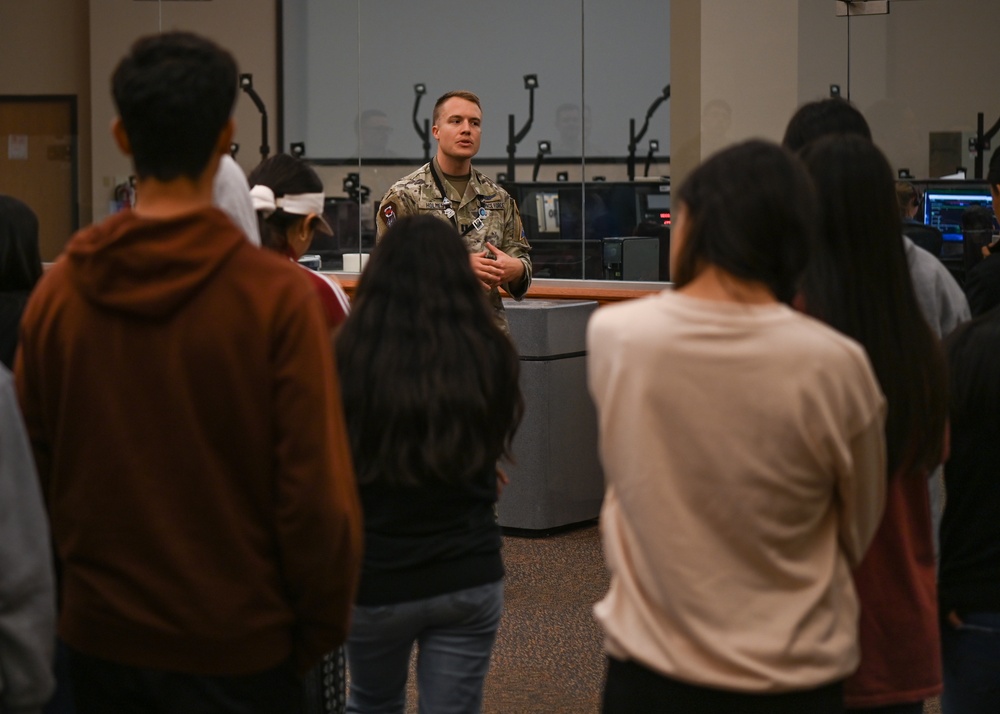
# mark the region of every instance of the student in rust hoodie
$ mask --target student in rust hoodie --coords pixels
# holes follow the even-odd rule
[[[35,291],[22,322],[22,347],[16,361],[17,388],[47,501],[62,575],[59,632],[69,647],[78,712],[135,711],[295,712],[300,705],[299,673],[343,641],[356,585],[361,547],[359,508],[329,341],[319,302],[297,265],[250,245],[226,216],[211,205],[213,176],[232,135],[237,72],[232,56],[208,41],[185,32],[140,39],[116,68],[111,85],[119,115],[112,129],[117,143],[132,159],[138,179],[136,207],[78,233]]]

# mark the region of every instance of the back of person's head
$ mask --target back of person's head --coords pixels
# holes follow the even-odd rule
[[[800,107],[789,121],[781,144],[790,151],[798,152],[809,143],[829,134],[841,134],[856,135],[871,140],[872,134],[869,125],[859,110],[848,101],[842,98],[830,98],[808,103]]]
[[[911,216],[911,212],[918,208],[920,204],[920,194],[914,185],[907,181],[896,181],[895,186],[896,196],[900,217],[905,220]]]
[[[42,275],[42,265],[39,249],[39,224],[35,213],[28,205],[11,196],[0,195],[0,291],[7,292],[31,291]]]
[[[888,403],[887,450],[891,474],[900,466],[933,466],[940,460],[946,396],[943,359],[938,341],[924,318],[915,295],[906,258],[892,172],[884,155],[866,138],[844,134],[827,136],[806,146],[801,155],[814,180],[820,200],[821,239],[803,277],[803,297],[807,311],[864,345]]]
[[[139,39],[117,66],[112,77],[112,88],[115,104],[128,139],[136,172],[140,178],[152,177],[164,183],[182,177],[193,180],[199,178],[208,166],[221,134],[230,119],[236,96],[238,75],[236,62],[230,54],[209,40],[187,32],[170,32]]]
[[[963,233],[971,231],[983,230],[992,232],[994,224],[994,215],[991,210],[982,205],[974,205],[964,209],[961,218],[961,225]]]
[[[337,337],[336,346],[346,418],[359,481],[414,484],[430,481],[465,482],[495,465],[496,459],[508,450],[523,409],[518,382],[518,357],[510,339],[498,328],[483,287],[473,273],[465,245],[452,225],[430,215],[398,219],[376,246],[358,282],[351,313]]]
[[[964,241],[975,246],[977,250],[991,243],[994,230],[995,217],[993,212],[984,206],[979,205],[966,208],[963,212],[961,218],[961,224]]]
[[[285,254],[289,249],[289,232],[311,213],[322,216],[324,187],[321,180],[313,168],[302,159],[288,154],[278,154],[264,160],[249,173],[248,179],[258,218],[258,223],[262,247]],[[310,204],[300,200],[286,204],[285,197],[309,197]],[[325,224],[317,218],[312,228],[325,228]],[[266,187],[270,193],[260,191],[257,187]]]
[[[672,277],[679,288],[695,279],[705,265],[711,264],[738,278],[765,283],[779,301],[790,302],[795,295],[799,278],[810,254],[815,232],[816,200],[810,179],[798,159],[774,143],[754,140],[725,149],[709,158],[688,177],[677,193],[677,202],[684,211],[686,226],[684,240],[671,267]]]

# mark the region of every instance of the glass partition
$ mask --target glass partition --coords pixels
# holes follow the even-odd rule
[[[1000,100],[990,80],[990,43],[979,39],[1000,31],[1000,16],[985,12],[982,0],[873,0],[848,3],[771,0],[765,3],[577,0],[510,0],[499,13],[474,12],[457,0],[358,0],[332,3],[324,0],[280,0],[283,96],[275,115],[285,147],[299,143],[324,178],[338,237],[331,246],[331,269],[343,267],[343,253],[363,253],[372,247],[374,210],[387,186],[418,167],[437,146],[422,136],[436,96],[461,86],[482,96],[485,116],[483,145],[474,165],[504,183],[520,203],[540,277],[617,279],[626,275],[619,252],[651,257],[653,252],[626,239],[645,221],[661,225],[670,219],[669,174],[680,180],[689,166],[725,145],[756,135],[779,139],[795,106],[837,91],[860,107],[895,170],[919,183],[961,174],[974,181],[989,157],[989,148],[977,149],[977,129],[986,134],[1000,118]],[[698,40],[692,63],[683,63],[674,98],[668,98],[674,44],[690,35]],[[183,9],[181,3],[149,2],[150,22],[168,28]],[[689,106],[692,126],[679,124],[675,112]],[[537,76],[536,89],[526,89],[525,75]]]
[[[503,184],[518,203],[532,250],[536,278],[621,279],[620,261],[604,261],[604,239],[630,237],[645,217],[669,220],[669,188],[669,111],[659,107],[635,153],[636,186],[629,179],[629,119],[635,117],[639,131],[649,108],[669,84],[669,4],[659,0],[627,0],[626,7],[611,8],[595,0],[510,0],[501,12],[483,14],[456,0],[373,0],[334,4],[319,0],[282,0],[284,109],[283,135],[287,144],[300,143],[324,180],[329,198],[328,215],[338,235],[317,248],[324,253],[324,270],[357,267],[374,243],[374,218],[380,199],[392,183],[421,166],[438,148],[430,133],[432,107],[437,97],[453,89],[467,89],[481,96],[484,114],[482,146],[472,165]],[[662,279],[659,252],[641,259],[652,261],[652,279]],[[643,61],[635,65],[633,47],[645,46]],[[645,200],[655,183],[653,202]]]
[[[552,141],[552,119],[559,104],[580,101],[581,91],[579,58],[581,54],[580,0],[551,0],[545,3],[511,0],[502,11],[485,15],[456,0],[434,0],[418,3],[395,0],[361,4],[359,93],[361,110],[356,120],[359,131],[361,184],[370,190],[368,201],[361,204],[362,233],[374,235],[374,216],[379,200],[394,182],[419,167],[438,150],[431,132],[433,106],[439,96],[452,90],[469,90],[480,96],[483,112],[481,148],[472,163],[475,168],[505,185],[519,203],[537,274],[546,272],[552,251],[537,243],[540,233],[534,197],[526,196],[523,187],[533,181],[539,141]]]

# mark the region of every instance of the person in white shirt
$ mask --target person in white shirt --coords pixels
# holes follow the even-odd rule
[[[675,711],[720,712],[840,712],[843,681],[858,665],[858,604],[850,572],[863,556],[881,518],[885,489],[884,401],[864,351],[857,343],[789,307],[814,242],[816,200],[809,177],[795,156],[772,144],[755,140],[721,151],[698,168],[676,194],[671,261],[675,290],[597,310],[588,327],[588,384],[599,414],[600,452],[608,486],[600,524],[612,586],[594,612],[604,629],[609,668],[604,696],[604,712]]]

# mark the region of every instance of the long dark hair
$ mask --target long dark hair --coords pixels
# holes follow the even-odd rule
[[[324,189],[322,181],[311,166],[303,160],[288,154],[278,154],[264,160],[253,169],[248,177],[248,182],[251,187],[258,185],[266,186],[272,190],[276,198],[291,195],[309,193],[322,193]],[[262,247],[284,254],[288,251],[288,228],[304,218],[302,215],[287,213],[280,207],[268,216],[258,210],[257,216]]]
[[[859,136],[831,135],[808,145],[801,153],[820,195],[821,241],[803,277],[803,298],[808,312],[864,345],[888,405],[886,432],[889,473],[933,467],[941,461],[947,404],[946,372],[941,345],[923,316],[914,291],[906,259],[892,171],[884,155],[869,141]]]
[[[37,217],[30,207],[18,199],[8,196],[0,196],[0,362],[12,369],[21,317],[31,291],[42,276],[43,269],[39,249],[39,230]]]
[[[524,409],[518,384],[519,360],[511,341],[496,325],[484,290],[471,269],[468,253],[458,233],[448,224],[429,215],[401,218],[385,233],[358,282],[351,313],[335,341],[346,419],[359,482],[416,485],[433,481],[467,482],[493,466],[500,456],[507,453]]]
[[[705,264],[712,264],[739,278],[761,282],[767,285],[779,301],[790,302],[796,292],[799,278],[807,262],[815,237],[816,200],[810,179],[800,161],[789,152],[771,143],[754,140],[720,151],[696,169],[681,186],[677,197],[685,209],[687,229],[686,238],[671,270],[674,283],[680,288],[695,279]]]

